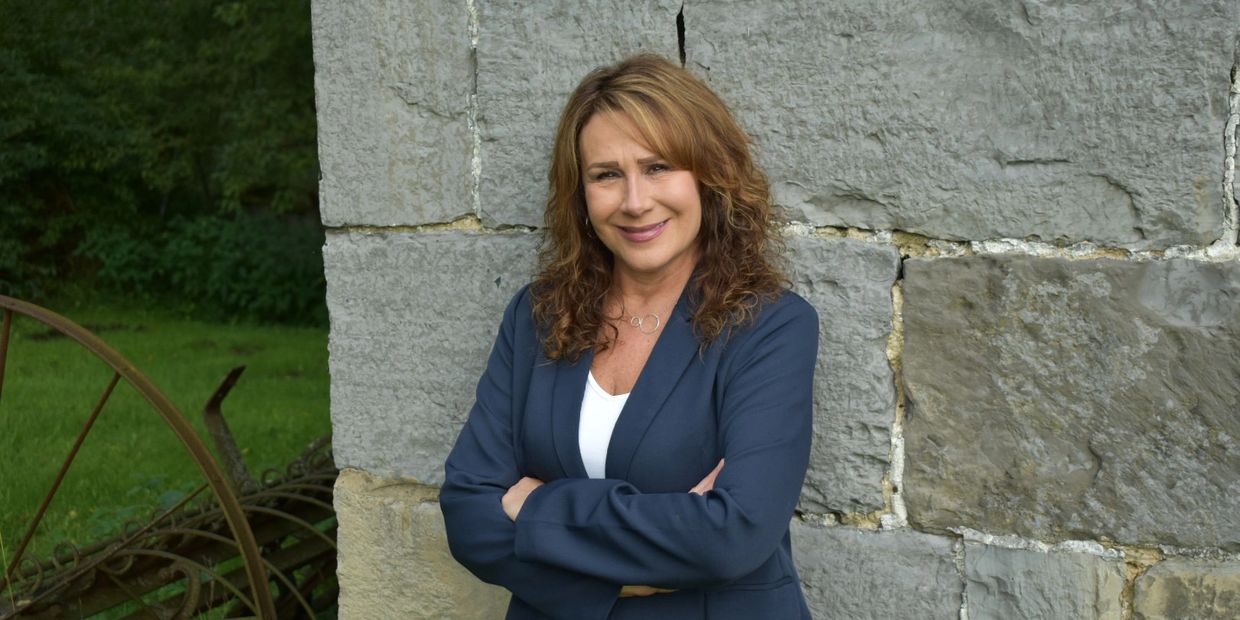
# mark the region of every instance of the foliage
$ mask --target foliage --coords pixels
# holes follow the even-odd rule
[[[288,323],[326,324],[325,285],[320,250],[324,240],[322,229],[315,221],[304,218],[238,214],[233,216],[208,215],[174,219],[167,227],[153,231],[121,226],[100,227],[89,231],[78,252],[101,265],[96,277],[97,283],[111,289],[135,293],[163,291],[199,316],[220,319],[239,317]]]
[[[316,211],[317,168],[308,0],[181,0],[165,3],[118,0],[106,2],[0,0],[0,149],[0,292],[38,298],[58,279],[88,274],[100,265],[75,248],[99,229],[127,228],[133,233],[175,229],[172,223],[252,213],[313,215]]]

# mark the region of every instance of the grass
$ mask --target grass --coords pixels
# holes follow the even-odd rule
[[[248,367],[221,407],[252,474],[258,478],[268,467],[282,470],[315,439],[329,433],[327,347],[327,329],[212,323],[181,318],[178,314],[158,308],[135,309],[118,304],[49,306],[102,338],[150,380],[175,404],[214,452],[200,415],[204,404],[230,369],[241,364]],[[15,315],[0,403],[0,541],[8,561],[88,416],[112,376],[112,370],[82,347],[28,317]],[[117,387],[88,436],[25,555],[47,556],[60,541],[81,545],[116,533],[127,520],[143,521],[159,507],[171,504],[205,480],[185,449],[160,415],[124,380]]]

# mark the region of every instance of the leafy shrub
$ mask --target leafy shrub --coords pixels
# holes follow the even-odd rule
[[[321,252],[324,236],[321,226],[313,219],[242,213],[233,216],[209,215],[175,219],[162,228],[109,227],[90,231],[80,247],[78,254],[96,264],[95,278],[98,284],[113,290],[147,296],[175,298],[199,316],[227,320],[239,318],[271,322],[326,325],[325,288]]]

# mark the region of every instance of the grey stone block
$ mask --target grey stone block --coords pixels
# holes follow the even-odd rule
[[[1125,583],[1126,569],[1122,559],[1107,559],[1084,553],[1009,549],[966,542],[964,560],[968,616],[970,620],[1009,620],[1015,618],[1069,618],[1118,620],[1121,616],[1121,596]]]
[[[336,573],[340,584],[339,617],[346,620],[407,619],[466,619],[503,618],[510,596],[507,590],[481,582],[452,558],[447,544],[444,524],[434,490],[404,481],[378,478],[355,470],[343,470],[335,484],[334,501],[338,522],[338,564]]]
[[[479,234],[448,232],[412,234],[408,233],[329,233],[324,255],[328,286],[327,302],[331,318],[330,346],[331,400],[334,451],[338,466],[360,468],[379,475],[412,477],[427,484],[442,482],[442,465],[474,401],[474,390],[494,340],[505,306],[518,289],[531,280],[538,237],[530,234]]]
[[[923,620],[957,618],[961,607],[963,584],[953,560],[953,540],[905,529],[874,532],[845,527],[817,527],[794,521],[792,533],[795,560],[805,594],[815,618],[870,618]]]
[[[927,528],[969,527],[990,532],[1009,532],[1040,540],[1108,538],[1134,544],[1240,548],[1240,371],[1240,263],[1204,263],[1180,259],[1138,263],[1107,260],[1076,261],[1022,257],[969,257],[948,259],[911,259],[905,262],[903,375],[907,397],[905,495],[911,522]]]
[[[541,226],[547,191],[547,173],[556,124],[570,92],[591,69],[616,62],[625,56],[644,51],[659,53],[674,61],[678,58],[676,17],[682,2],[676,1],[629,2],[622,0],[557,0],[541,2],[506,2],[479,0],[478,79],[478,123],[482,141],[480,214],[485,225],[514,225]]]
[[[1137,580],[1135,587],[1134,611],[1136,620],[1164,620],[1186,618],[1240,618],[1240,562],[1167,560],[1152,567]]]
[[[364,2],[312,1],[312,9],[319,150],[321,211],[324,224],[409,225],[448,221],[473,212],[472,175],[473,138],[468,119],[469,99],[474,78],[466,3],[427,0]]]
[[[892,309],[891,290],[899,269],[899,254],[894,248],[853,241],[799,237],[788,240],[793,288],[815,306],[821,320],[819,358],[815,379],[815,413],[814,438],[810,466],[802,496],[801,509],[812,512],[870,512],[883,508],[881,480],[888,465],[890,450],[890,429],[895,417],[895,397],[893,375],[885,353],[891,329]]]
[[[779,202],[797,219],[815,224],[906,230],[942,239],[1037,238],[1047,241],[1086,241],[1137,248],[1208,243],[1222,234],[1222,139],[1240,3],[1218,0],[1136,7],[1122,0],[1077,3],[934,0],[913,5],[895,0],[777,1],[710,0],[685,4],[686,62],[719,89],[754,136]]]

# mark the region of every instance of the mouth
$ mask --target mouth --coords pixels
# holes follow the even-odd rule
[[[617,226],[622,237],[627,240],[633,242],[644,242],[652,240],[661,234],[669,220],[664,221],[651,225],[639,227],[633,227]]]

